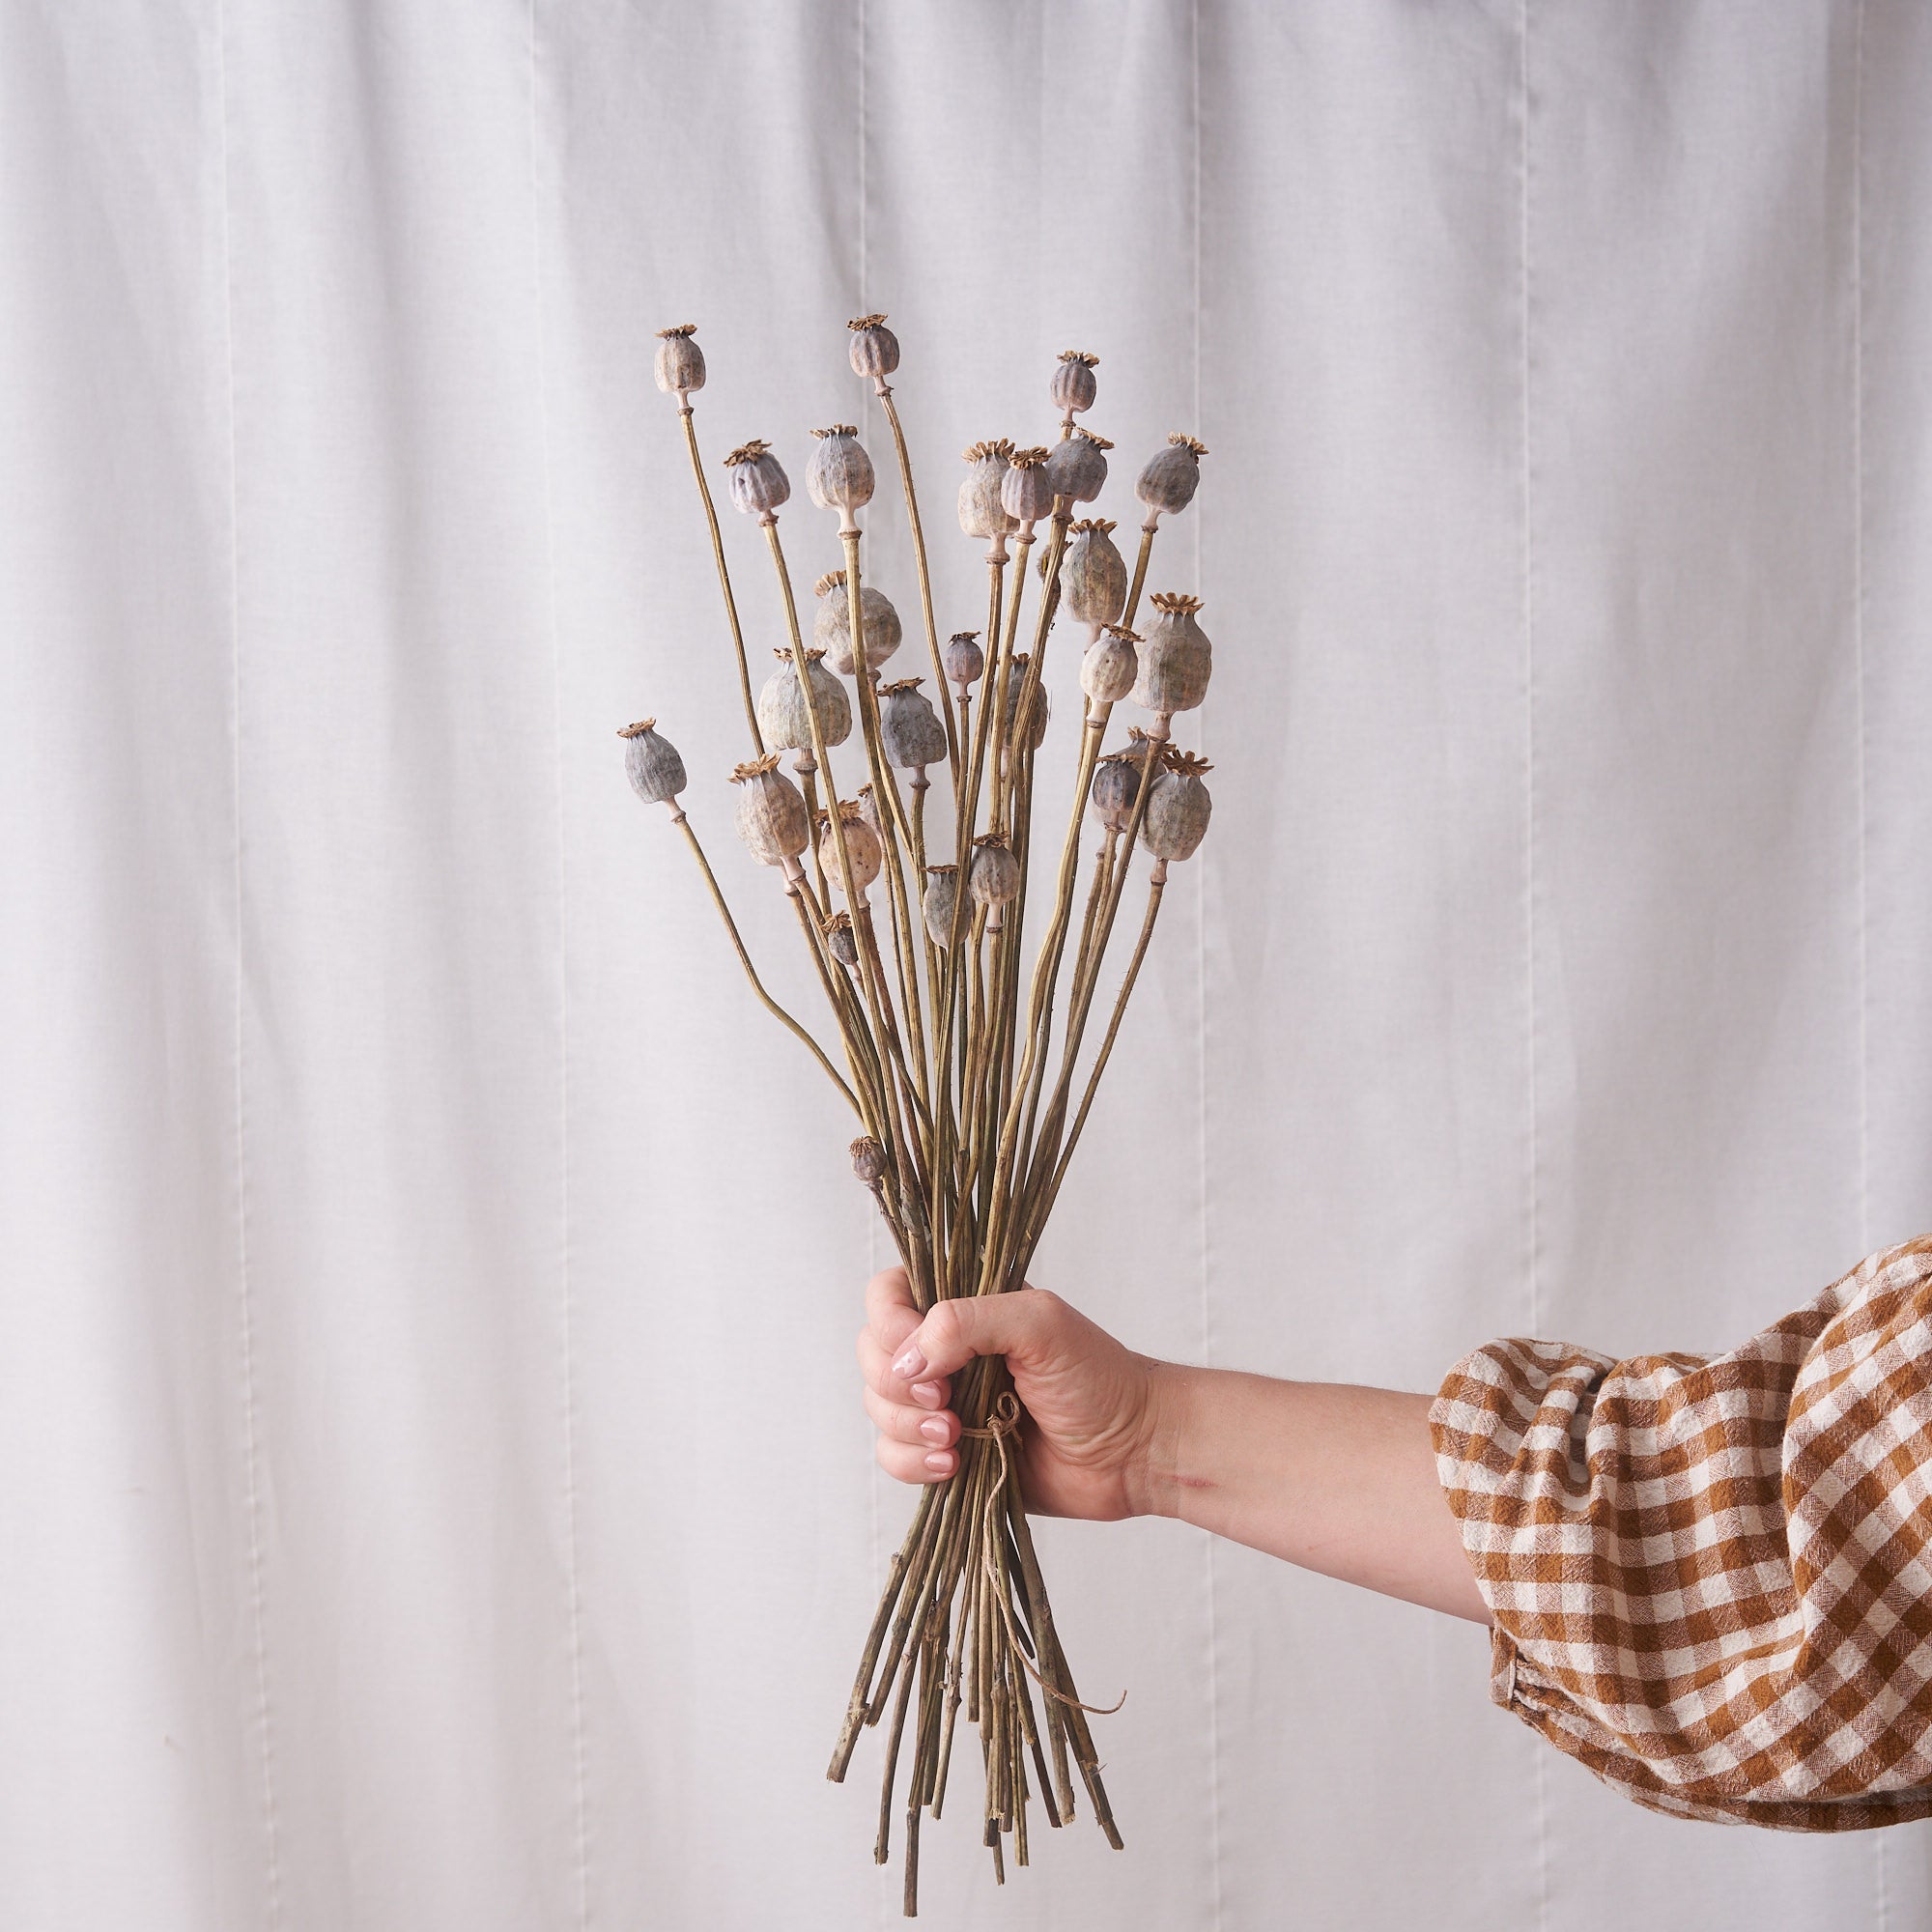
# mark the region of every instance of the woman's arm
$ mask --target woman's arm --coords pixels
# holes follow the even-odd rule
[[[1490,1621],[1437,1478],[1427,1421],[1429,1397],[1362,1387],[1275,1380],[1259,1376],[1165,1364],[1135,1354],[1056,1296],[1039,1290],[941,1302],[922,1321],[899,1268],[873,1278],[859,1350],[882,1467],[905,1482],[939,1481],[956,1468],[959,1423],[949,1407],[952,1376],[977,1355],[1005,1355],[1029,1418],[1020,1467],[1028,1505],[1034,1512],[1104,1520],[1148,1514],[1177,1517],[1313,1570],[1476,1621]]]

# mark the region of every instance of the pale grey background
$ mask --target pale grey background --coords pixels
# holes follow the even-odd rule
[[[898,1885],[869,1865],[872,1749],[842,1792],[821,1780],[855,1646],[907,1497],[871,1477],[849,1354],[874,1236],[815,1073],[751,1005],[676,839],[624,790],[614,725],[654,710],[690,757],[693,809],[781,989],[801,989],[781,903],[725,829],[736,702],[673,413],[648,379],[651,329],[695,319],[715,372],[697,418],[709,452],[766,434],[798,469],[809,424],[878,417],[843,365],[845,317],[884,307],[907,343],[897,390],[925,481],[948,627],[978,621],[978,569],[947,508],[967,439],[1043,434],[1053,354],[1092,348],[1122,479],[1175,427],[1211,445],[1199,505],[1162,540],[1154,583],[1201,590],[1220,667],[1197,741],[1218,763],[1214,837],[1179,877],[1104,1106],[1037,1272],[1152,1352],[1424,1387],[1471,1344],[1525,1330],[1619,1349],[1723,1347],[1932,1217],[1932,10],[1901,0],[1803,4],[731,4],[0,0],[0,1919],[14,1932],[887,1925]],[[1091,1694],[1131,1693],[1102,1735],[1129,1851],[1111,1856],[1083,1817],[998,1895],[960,1828],[927,1833],[926,1922],[960,1927],[1909,1928],[1932,1909],[1925,1830],[1820,1841],[1665,1822],[1634,1810],[1488,1705],[1483,1635],[1159,1524],[1042,1532],[1069,1645]],[[756,641],[778,621],[750,528],[729,529]],[[805,573],[836,563],[830,521],[800,503],[786,526]],[[882,582],[913,602],[889,497],[872,542]]]

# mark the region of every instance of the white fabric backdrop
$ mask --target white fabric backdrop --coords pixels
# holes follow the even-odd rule
[[[1623,1349],[1723,1347],[1878,1246],[1932,1225],[1932,11],[1905,0],[1761,4],[712,4],[0,0],[0,1920],[13,1932],[888,1924],[898,1893],[869,1863],[872,1750],[843,1791],[821,1777],[859,1633],[908,1501],[870,1475],[849,1349],[875,1238],[814,1074],[750,1004],[678,844],[623,788],[615,724],[654,710],[692,760],[692,808],[781,986],[797,986],[780,904],[724,829],[736,703],[672,412],[648,379],[651,328],[696,319],[714,370],[697,418],[709,451],[856,413],[842,321],[884,307],[908,345],[897,390],[925,477],[948,628],[977,620],[975,548],[950,533],[957,448],[977,435],[1041,435],[1053,353],[1091,347],[1123,473],[1179,426],[1213,450],[1154,581],[1203,591],[1221,667],[1198,739],[1218,763],[1216,832],[1176,893],[1087,1157],[1038,1272],[1150,1351],[1425,1387],[1468,1345],[1524,1330]],[[1082,1682],[1132,1693],[1103,1736],[1128,1852],[1109,1855],[1084,1818],[998,1896],[961,1829],[927,1833],[926,1918],[947,1926],[1909,1927],[1932,1910],[1932,1837],[1807,1840],[1662,1822],[1625,1805],[1488,1704],[1482,1634],[1157,1524],[1042,1533]],[[756,639],[777,623],[748,526],[730,528]],[[828,518],[789,522],[806,575],[836,562]],[[905,542],[879,515],[877,568],[911,607]]]

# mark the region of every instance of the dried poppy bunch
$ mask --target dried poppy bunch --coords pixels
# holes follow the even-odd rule
[[[753,751],[731,773],[738,833],[753,858],[779,873],[842,1064],[764,988],[684,808],[685,763],[650,719],[623,729],[631,785],[682,829],[756,996],[811,1052],[859,1123],[851,1164],[888,1225],[922,1311],[943,1298],[1004,1293],[1021,1286],[1084,1129],[1153,929],[1170,867],[1196,852],[1208,827],[1208,763],[1172,746],[1174,718],[1202,704],[1212,660],[1197,596],[1159,592],[1135,630],[1157,526],[1193,500],[1204,445],[1179,434],[1142,469],[1135,490],[1145,514],[1131,572],[1105,519],[1075,517],[1104,490],[1111,443],[1073,422],[1096,398],[1095,356],[1067,351],[1048,385],[1061,419],[1050,446],[986,440],[967,449],[957,509],[963,532],[988,546],[985,625],[940,641],[913,472],[892,387],[900,345],[876,314],[851,323],[850,364],[883,404],[908,516],[930,676],[880,677],[905,639],[898,610],[862,572],[862,512],[876,494],[875,467],[851,425],[816,430],[805,475],[810,501],[838,514],[843,565],[818,580],[809,646],[779,526],[791,483],[768,442],[749,441],[724,458],[729,501],[764,530],[784,627],[775,668],[757,693],[693,412],[705,363],[690,326],[662,332],[656,382],[674,398],[710,532]],[[1002,1882],[1007,1849],[1028,1862],[1028,1802],[1037,1796],[1055,1828],[1073,1818],[1075,1769],[1110,1844],[1120,1845],[1089,1723],[1049,1605],[1021,1496],[1022,1414],[1004,1362],[978,1360],[955,1380],[963,1434],[956,1474],[923,1490],[870,1628],[828,1775],[841,1781],[862,1730],[884,1723],[887,1738],[875,1858],[886,1862],[898,1767],[909,1738],[904,1910],[916,1912],[919,1824],[942,1813],[960,1709],[979,1734],[983,1773],[982,1832]],[[1064,669],[1078,681],[1083,722],[1058,850],[1034,831],[1055,624],[1064,617],[1085,634]],[[1150,852],[1145,912],[1096,1042],[1088,1039],[1136,844]],[[1118,750],[1105,745],[1114,707],[1129,699],[1147,714]],[[1078,908],[1083,824],[1096,826],[1091,880]],[[834,773],[835,751],[865,770],[846,796]],[[950,822],[928,818],[938,775]],[[1041,549],[1029,611],[1029,554]]]

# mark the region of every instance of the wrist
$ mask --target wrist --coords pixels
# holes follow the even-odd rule
[[[1125,1487],[1130,1515],[1178,1517],[1183,1514],[1182,1503],[1191,1486],[1187,1473],[1187,1449],[1197,1373],[1174,1364],[1144,1357],[1145,1406],[1139,1451],[1128,1467]]]

